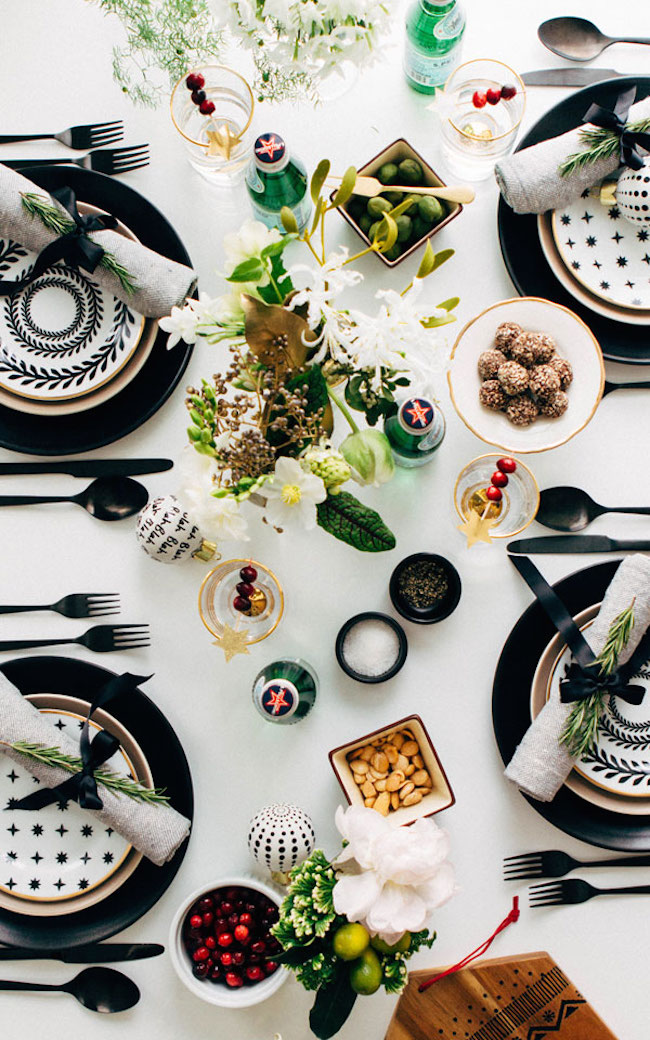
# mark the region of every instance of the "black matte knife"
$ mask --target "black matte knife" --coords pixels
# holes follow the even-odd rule
[[[565,535],[557,536],[517,539],[507,544],[507,551],[516,554],[540,554],[599,553],[633,551],[650,551],[650,541],[636,540],[619,540],[600,535]]]
[[[43,959],[49,959],[71,964],[96,964],[138,960],[158,956],[164,952],[164,946],[156,943],[96,943],[60,949],[37,949],[0,947],[0,961]]]
[[[592,83],[623,76],[628,74],[618,72],[612,69],[594,68],[578,68],[567,66],[567,67],[539,69],[530,71],[522,74],[521,78],[526,85],[549,86],[584,86]]]
[[[65,474],[79,477],[130,476],[167,471],[173,467],[173,460],[161,459],[81,459],[46,462],[8,462],[0,463],[0,475]]]

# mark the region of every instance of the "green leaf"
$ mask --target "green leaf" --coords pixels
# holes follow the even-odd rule
[[[278,963],[284,964],[290,967],[301,965],[312,959],[323,949],[323,943],[315,939],[310,942],[300,946],[295,946],[289,949],[284,950],[278,954],[269,954],[269,958]]]
[[[356,167],[351,166],[346,171],[342,179],[341,184],[333,198],[333,206],[338,207],[343,206],[351,197],[354,191],[357,175]]]
[[[285,230],[286,231],[297,235],[299,231],[297,220],[292,210],[287,206],[283,206],[280,212],[280,216],[282,224]]]
[[[337,975],[331,984],[319,988],[309,1018],[310,1027],[314,1035],[320,1040],[328,1040],[340,1030],[352,1011],[357,995],[352,989],[349,982],[348,965],[343,962],[338,968]]]
[[[330,170],[330,160],[324,159],[318,163],[311,180],[310,192],[313,203],[316,205],[320,196],[324,182]]]
[[[379,229],[375,239],[379,245],[380,251],[384,252],[392,248],[397,240],[398,234],[398,227],[396,221],[390,213],[383,213]]]
[[[456,307],[460,302],[460,298],[456,297],[453,297],[438,304],[437,307],[445,310],[450,311]]]
[[[363,380],[361,376],[355,375],[347,382],[344,392],[344,396],[348,405],[355,410],[363,412],[367,408],[360,392]]]
[[[262,250],[260,255],[263,260],[269,257],[280,255],[289,243],[299,237],[294,233],[286,233],[280,241],[270,243]]]
[[[430,240],[428,240],[416,277],[422,279],[429,275],[434,270],[435,262],[435,255],[432,248]]]
[[[328,495],[327,499],[317,506],[318,525],[335,537],[349,544],[360,551],[375,552],[386,551],[395,547],[396,541],[394,535],[386,526],[377,512],[364,505],[349,492],[343,491],[336,495]]]
[[[326,201],[320,197],[315,207],[315,212],[310,233],[313,235],[320,221],[321,217],[325,210],[327,205]]]
[[[253,257],[237,265],[230,275],[226,280],[230,282],[255,282],[262,278],[265,272],[265,269],[259,258]]]
[[[433,266],[431,270],[433,271],[440,267],[444,263],[452,256],[453,256],[456,250],[450,249],[445,249],[447,250],[442,250],[434,255],[434,262]]]

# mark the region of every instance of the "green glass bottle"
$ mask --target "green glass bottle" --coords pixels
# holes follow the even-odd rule
[[[299,658],[286,658],[269,663],[257,676],[253,685],[253,701],[260,714],[268,721],[283,725],[293,724],[304,718],[314,706],[318,689],[318,680],[315,672],[306,662]]]
[[[267,133],[259,136],[254,144],[254,156],[246,171],[245,180],[255,218],[269,227],[284,231],[280,215],[281,209],[286,206],[294,213],[299,229],[303,229],[309,219],[311,211],[307,171],[300,160],[289,155],[283,138],[278,133]]]
[[[404,58],[404,70],[407,81],[412,88],[420,92],[432,94],[443,84],[460,60],[461,43],[465,27],[465,15],[457,0],[414,0],[406,14],[406,34]]]
[[[403,402],[396,415],[390,417],[385,421],[384,430],[390,443],[395,463],[406,468],[411,468],[423,465],[430,461],[444,439],[446,428],[444,416],[440,408],[428,399],[423,397],[414,397]]]

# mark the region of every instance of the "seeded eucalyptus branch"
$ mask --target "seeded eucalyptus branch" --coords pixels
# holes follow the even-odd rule
[[[570,712],[560,740],[567,748],[571,754],[580,758],[584,757],[596,742],[599,720],[605,705],[606,692],[599,692],[586,699],[575,703]],[[601,652],[595,659],[594,664],[599,666],[599,675],[604,678],[615,670],[620,654],[628,642],[634,625],[634,600],[613,620]]]
[[[93,773],[97,783],[117,794],[121,794],[131,799],[152,804],[166,804],[170,801],[163,788],[146,788],[138,782],[118,775],[108,770],[100,768]],[[65,754],[57,747],[50,747],[25,741],[10,742],[0,741],[0,745],[15,751],[24,756],[49,766],[61,768],[71,773],[79,772],[83,765],[81,758]]]
[[[21,193],[22,206],[30,216],[39,218],[46,228],[60,236],[67,234],[76,227],[74,221],[60,212],[58,208],[46,198],[35,193]],[[137,287],[127,269],[119,263],[112,253],[105,251],[98,265],[114,276],[120,283],[125,293],[131,295],[136,292]]]
[[[585,149],[569,156],[560,164],[559,171],[562,176],[568,176],[579,170],[600,160],[615,156],[620,146],[620,136],[611,130],[599,127],[585,129],[580,132],[580,142],[585,145]],[[650,118],[628,124],[628,129],[635,132],[650,132]]]

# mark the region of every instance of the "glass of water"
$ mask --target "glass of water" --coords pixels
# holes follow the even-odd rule
[[[451,173],[463,179],[479,181],[490,176],[497,161],[513,149],[525,108],[526,93],[522,80],[510,67],[498,61],[487,59],[478,59],[463,64],[454,71],[446,82],[442,94],[432,106],[440,115],[442,130],[442,147],[445,163]]]
[[[533,521],[539,506],[540,495],[537,481],[528,467],[521,460],[516,460],[516,469],[508,475],[508,483],[502,490],[502,499],[498,502],[490,502],[485,493],[491,484],[491,477],[497,468],[497,462],[502,456],[498,454],[487,454],[474,459],[465,466],[458,476],[454,490],[454,502],[457,513],[462,521],[467,521],[473,511],[495,521],[489,533],[492,538],[512,537],[522,531]]]
[[[190,164],[209,182],[220,186],[229,187],[240,179],[252,154],[254,97],[250,85],[238,72],[226,66],[206,64],[192,69],[174,86],[171,97],[171,118],[176,129],[184,141]],[[202,112],[199,105],[192,100],[192,92],[185,83],[189,74],[202,77],[203,84],[199,91],[205,95],[205,108],[212,111]]]

